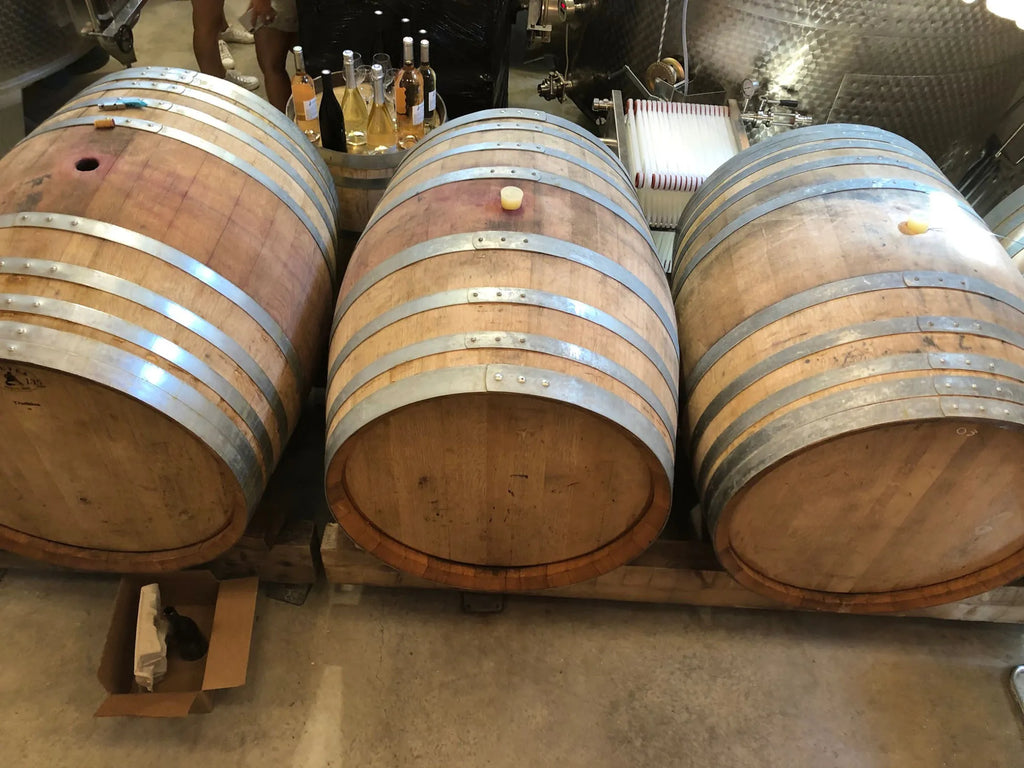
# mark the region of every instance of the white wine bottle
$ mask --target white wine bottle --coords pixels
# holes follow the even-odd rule
[[[370,108],[366,133],[366,147],[368,152],[372,154],[380,154],[396,151],[397,147],[397,132],[386,105],[382,67],[376,64],[371,67],[371,81],[373,89],[373,102]]]
[[[433,130],[439,123],[439,117],[436,110],[437,86],[436,74],[430,63],[430,47],[428,39],[421,39],[420,44],[420,64],[419,71],[422,77],[424,85],[424,125],[425,131]]]
[[[349,50],[343,50],[343,63],[345,75],[345,88],[341,101],[341,106],[344,116],[348,151],[354,153],[362,153],[366,145],[366,128],[368,116],[365,102],[359,92],[357,83],[353,52]]]

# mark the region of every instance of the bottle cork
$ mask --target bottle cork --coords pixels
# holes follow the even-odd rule
[[[524,194],[521,188],[513,186],[506,186],[501,189],[500,195],[502,208],[507,211],[515,211],[520,209]]]

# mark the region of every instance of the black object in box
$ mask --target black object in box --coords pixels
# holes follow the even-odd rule
[[[258,585],[256,577],[219,581],[207,571],[188,571],[154,576],[126,576],[120,583],[98,673],[99,680],[109,694],[94,716],[178,717],[209,712],[213,709],[212,691],[242,686],[246,680]],[[162,604],[174,606],[180,613],[193,619],[209,642],[208,653],[201,659],[189,663],[174,654],[169,655],[167,673],[152,693],[140,689],[134,680],[134,649],[140,587],[155,582],[160,586]]]

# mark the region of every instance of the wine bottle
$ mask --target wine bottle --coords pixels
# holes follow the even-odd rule
[[[319,111],[313,81],[305,70],[303,51],[302,46],[296,46],[292,49],[295,67],[295,73],[291,81],[291,90],[295,115],[295,122],[308,138],[316,144],[320,139]]]
[[[170,605],[163,609],[169,623],[169,638],[171,646],[175,649],[180,657],[187,661],[196,661],[206,655],[208,648],[208,642],[193,619],[177,613],[176,609]]]
[[[424,102],[423,77],[414,65],[414,45],[413,38],[408,36],[403,39],[403,67],[395,76],[395,103],[398,132],[398,146],[407,150],[423,137]]]
[[[323,148],[341,152],[347,152],[347,145],[344,115],[333,88],[332,74],[330,70],[322,70],[323,94],[320,107],[320,118],[321,144]]]
[[[423,38],[420,42],[420,63],[419,71],[422,77],[424,85],[424,130],[429,131],[436,127],[438,123],[438,116],[436,110],[436,99],[437,93],[436,74],[430,63],[429,41]]]
[[[366,146],[366,128],[368,115],[365,102],[357,87],[354,55],[351,50],[344,50],[343,56],[346,84],[341,103],[345,123],[348,152],[362,153]]]
[[[371,81],[373,89],[373,102],[370,109],[366,130],[367,152],[374,154],[381,154],[397,150],[397,131],[385,104],[384,75],[382,67],[376,64],[371,67]]]

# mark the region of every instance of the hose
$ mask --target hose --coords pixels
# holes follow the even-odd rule
[[[683,0],[682,11],[682,18],[681,31],[683,54],[684,82],[684,95],[688,95],[691,77],[689,59],[687,36],[687,21],[689,0]]]
[[[657,57],[655,61],[659,61],[662,59],[663,49],[669,12],[670,0],[665,0],[663,19]]]

